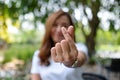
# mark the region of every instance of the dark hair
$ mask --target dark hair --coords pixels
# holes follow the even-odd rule
[[[50,55],[51,57],[51,51],[50,53],[51,46],[52,48],[55,44],[51,37],[50,33],[54,23],[56,20],[56,18],[57,20],[60,16],[65,15],[69,18],[70,22],[70,26],[71,25],[75,26],[74,25],[72,21],[71,16],[69,15],[70,14],[61,10],[58,11],[50,15],[47,20],[45,26],[46,31],[44,36],[43,41],[41,45],[39,56],[40,60],[40,64],[43,65],[49,66],[48,65],[50,64],[48,58],[49,60]],[[75,41],[75,38],[74,39]]]

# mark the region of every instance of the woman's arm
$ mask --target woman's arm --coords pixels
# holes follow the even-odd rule
[[[68,67],[79,67],[83,65],[87,60],[87,57],[84,52],[80,51],[78,51],[78,55],[76,59],[77,60],[72,60],[68,62],[63,62],[64,65]]]
[[[75,62],[72,64],[75,64],[74,67],[79,67],[83,65],[87,60],[87,57],[84,52],[80,51],[78,51],[78,55],[76,60],[77,62],[76,64]]]
[[[31,74],[31,80],[42,80],[39,74]]]

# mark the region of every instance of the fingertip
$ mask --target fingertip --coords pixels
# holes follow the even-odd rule
[[[67,41],[65,40],[63,40],[62,39],[61,44],[63,44]]]
[[[63,27],[60,28],[64,29],[64,25]]]
[[[73,26],[69,26],[68,31],[69,32],[73,31]]]
[[[70,24],[70,28],[73,28],[72,24],[71,26]]]
[[[57,46],[61,44],[59,42],[54,45]]]
[[[53,47],[52,47],[51,50],[55,48]]]
[[[52,47],[51,50],[51,52],[55,50],[55,47]]]
[[[74,32],[74,27],[73,26],[69,26],[68,31],[68,33],[72,36]]]

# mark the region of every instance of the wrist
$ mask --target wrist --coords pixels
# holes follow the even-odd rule
[[[78,67],[78,64],[80,64],[80,60],[79,62],[78,58],[74,59],[70,60],[72,61],[67,62],[63,62],[64,65],[68,67],[73,68]]]
[[[73,68],[77,67],[79,60],[77,58],[72,65],[71,67]]]
[[[68,67],[70,67],[74,64],[75,60],[71,59],[73,60],[63,62],[64,65]]]

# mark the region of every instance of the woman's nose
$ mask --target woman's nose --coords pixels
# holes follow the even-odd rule
[[[59,24],[57,27],[57,32],[61,33],[61,26]]]

